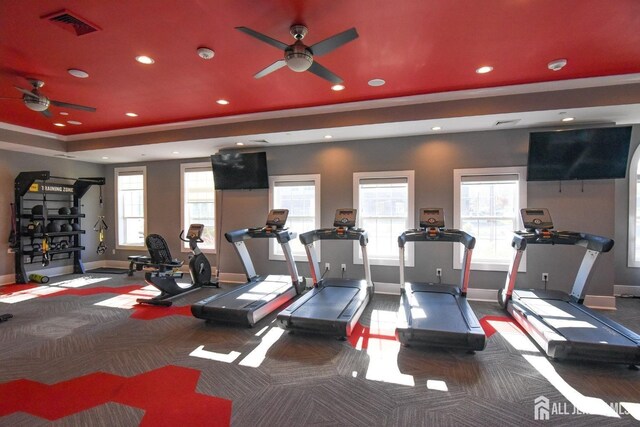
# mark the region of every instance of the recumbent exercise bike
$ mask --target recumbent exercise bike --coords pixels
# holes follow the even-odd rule
[[[160,295],[152,298],[138,298],[137,303],[168,307],[172,305],[172,299],[203,287],[219,287],[217,281],[211,281],[211,266],[206,257],[198,247],[198,243],[202,243],[203,224],[191,224],[187,232],[186,239],[184,237],[184,230],[182,230],[179,237],[181,241],[188,242],[192,252],[189,263],[189,270],[191,278],[191,284],[178,284],[175,280],[183,277],[183,273],[178,270],[185,262],[172,258],[169,248],[164,238],[157,234],[149,234],[145,240],[146,245],[150,256],[129,256],[130,265],[129,270],[129,276],[133,275],[134,270],[138,271],[145,270],[145,282],[153,286],[161,291]]]

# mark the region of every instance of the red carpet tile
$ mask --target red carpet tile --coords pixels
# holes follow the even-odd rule
[[[175,315],[179,315],[191,317],[192,315],[191,310],[189,305],[177,307],[178,306],[162,307],[148,306],[139,304],[133,307],[134,313],[129,317],[131,318],[141,320],[151,320],[163,317]]]
[[[145,410],[140,426],[189,425],[228,426],[230,422],[232,401],[195,392],[200,372],[193,369],[174,366],[167,366],[129,378],[99,372],[51,385],[43,384],[29,380],[18,380],[0,384],[0,417],[16,412],[24,412],[53,421],[108,402],[115,402]]]

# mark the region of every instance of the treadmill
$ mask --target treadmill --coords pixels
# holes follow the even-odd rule
[[[586,233],[567,231],[555,231],[550,214],[546,208],[529,208],[520,210],[526,231],[516,231],[512,243],[515,253],[507,277],[504,288],[500,290],[498,296],[499,302],[546,353],[550,358],[595,361],[635,365],[640,363],[640,336],[632,331],[583,305],[588,279],[599,254],[609,252],[615,243],[611,239]],[[535,289],[519,290],[514,289],[520,261],[527,246],[532,244],[551,245],[575,245],[585,247],[586,253],[579,268],[570,295],[560,291]]]
[[[401,343],[406,346],[413,344],[461,349],[471,352],[483,350],[487,344],[485,334],[466,297],[468,286],[472,252],[475,245],[476,239],[464,231],[445,228],[443,208],[422,208],[420,214],[420,228],[405,231],[398,238],[400,253],[400,273],[401,295],[396,335]],[[418,242],[431,243],[448,242],[459,243],[464,246],[464,255],[460,278],[461,286],[437,283],[405,282],[404,266],[405,268],[404,251],[407,242]]]
[[[214,295],[200,301],[191,306],[191,312],[195,317],[211,321],[240,324],[251,327],[263,318],[302,292],[305,284],[298,278],[297,270],[288,241],[296,237],[296,233],[289,231],[284,227],[288,216],[288,209],[278,209],[269,211],[266,226],[262,227],[236,230],[225,234],[227,241],[233,244],[236,251],[242,262],[248,282],[226,293]],[[244,242],[255,238],[275,238],[282,247],[288,269],[289,275],[275,275],[261,276],[257,275],[249,253]]]
[[[366,231],[356,228],[356,208],[337,209],[334,221],[334,228],[317,229],[301,234],[300,239],[305,247],[314,284],[312,289],[284,310],[277,315],[277,322],[280,327],[286,330],[334,335],[343,338],[350,336],[358,320],[372,297],[374,288],[371,279],[370,267],[366,249],[368,238]],[[314,247],[314,242],[319,240],[327,240],[358,241],[361,249],[365,276],[365,280],[336,278],[323,279]]]

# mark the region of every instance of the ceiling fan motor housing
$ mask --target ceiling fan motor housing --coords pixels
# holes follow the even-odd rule
[[[298,72],[303,72],[309,69],[313,62],[313,57],[311,53],[307,47],[302,43],[302,42],[298,41],[285,50],[285,60],[288,67],[292,70]]]

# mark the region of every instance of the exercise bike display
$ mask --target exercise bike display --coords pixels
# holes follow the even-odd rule
[[[211,281],[211,266],[206,257],[198,247],[198,243],[202,243],[203,224],[191,224],[184,239],[184,229],[180,234],[180,240],[188,242],[192,253],[189,263],[189,270],[191,278],[191,284],[180,284],[176,282],[176,278],[182,278],[184,274],[178,270],[185,262],[172,258],[167,244],[164,238],[157,234],[150,234],[145,240],[150,256],[137,256],[129,257],[130,262],[130,276],[134,268],[139,271],[145,269],[145,282],[155,287],[161,291],[160,295],[153,298],[138,298],[137,303],[161,306],[171,306],[173,297],[181,296],[204,287],[219,287],[217,281]]]

